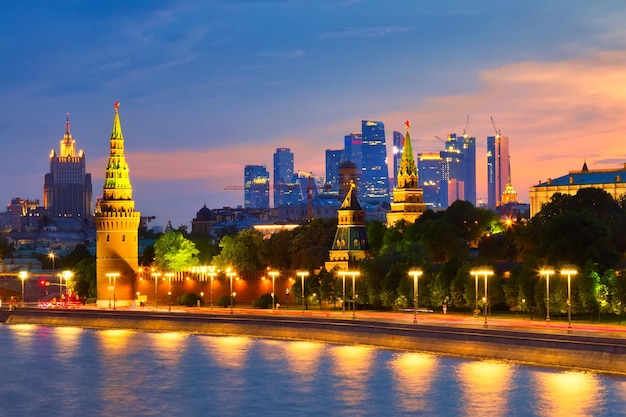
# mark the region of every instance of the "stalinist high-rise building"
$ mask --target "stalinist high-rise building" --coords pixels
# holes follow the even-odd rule
[[[66,119],[66,130],[60,145],[59,154],[53,149],[50,154],[50,172],[45,175],[43,194],[43,207],[48,210],[50,216],[54,218],[61,217],[70,217],[82,219],[86,222],[91,220],[92,214],[92,193],[91,174],[86,173],[86,160],[83,150],[77,151],[75,142],[70,131],[69,112]]]
[[[110,139],[110,155],[106,170],[102,198],[95,210],[96,237],[97,308],[102,308],[131,305],[134,295],[133,285],[138,265],[138,231],[140,219],[140,212],[135,211],[132,196],[132,188],[129,177],[129,169],[124,157],[124,141],[119,116],[119,102],[114,105],[115,110],[113,127]]]

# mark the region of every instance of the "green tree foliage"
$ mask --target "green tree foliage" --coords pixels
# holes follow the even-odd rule
[[[366,225],[366,232],[370,246],[371,251],[377,255],[383,247],[385,233],[387,228],[381,221],[377,220],[371,220]]]
[[[152,264],[156,257],[154,245],[149,245],[144,248],[144,251],[140,257],[138,262],[140,266],[149,266]]]
[[[227,236],[223,237],[220,243],[221,253],[213,258],[213,264],[222,268],[233,267],[237,270],[242,271],[260,270],[265,269],[265,263],[263,235],[258,231],[254,229],[246,229],[233,236]]]
[[[14,248],[10,243],[8,237],[4,235],[0,235],[0,257],[5,258],[7,258],[11,257],[13,252]]]
[[[91,256],[80,261],[73,267],[73,273],[74,275],[72,280],[73,290],[75,292],[81,297],[95,298],[97,294],[96,269],[96,260],[94,256]]]
[[[155,253],[155,263],[158,268],[163,270],[178,271],[186,270],[187,268],[198,264],[198,259],[196,256],[199,252],[192,241],[186,239],[180,231],[172,231],[162,235],[155,243],[154,247]]]

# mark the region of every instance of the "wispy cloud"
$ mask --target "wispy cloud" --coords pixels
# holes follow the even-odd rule
[[[398,33],[412,32],[413,28],[401,26],[385,26],[383,27],[365,27],[361,28],[353,27],[349,27],[342,30],[336,31],[324,32],[320,34],[320,39],[349,38],[373,38],[386,36]]]
[[[277,51],[273,51],[259,52],[255,56],[267,58],[265,57],[271,58],[275,57],[280,58],[299,58],[305,56],[305,51],[301,49],[291,49],[293,50]]]

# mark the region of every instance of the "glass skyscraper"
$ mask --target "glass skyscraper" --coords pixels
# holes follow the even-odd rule
[[[509,141],[508,137],[498,134],[494,136],[487,137],[487,159],[488,203],[489,207],[496,207],[500,205],[502,200],[502,196],[507,184],[510,180],[510,168]]]
[[[342,162],[346,160],[343,149],[336,150],[326,149],[326,160],[325,181],[325,185],[329,187],[329,191],[338,191],[339,189],[340,178],[339,173],[339,168]]]
[[[404,141],[405,139],[401,132],[397,131],[393,131],[393,179],[397,185],[397,177],[399,168],[401,163],[404,145]]]
[[[273,156],[274,170],[273,185],[274,207],[282,207],[297,204],[299,197],[297,190],[297,185],[294,180],[294,155],[289,148],[277,148]]]
[[[362,120],[362,154],[361,177],[359,200],[372,203],[389,203],[390,199],[388,171],[384,125],[383,122]]]
[[[244,208],[269,208],[269,192],[270,176],[265,165],[246,165],[244,168]]]

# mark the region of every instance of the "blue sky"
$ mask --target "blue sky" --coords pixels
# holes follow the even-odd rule
[[[276,147],[290,147],[295,155],[295,168],[324,174],[324,149],[342,147],[343,135],[359,130],[362,119],[383,120],[390,143],[392,130],[403,131],[404,121],[410,119],[414,152],[441,150],[435,137],[463,131],[469,113],[469,133],[477,137],[477,196],[486,198],[486,136],[494,134],[489,115],[510,139],[513,183],[521,198],[527,202],[529,186],[580,168],[585,158],[591,168],[613,168],[626,162],[620,139],[626,130],[626,8],[621,1],[428,1],[416,0],[184,1],[36,1],[8,2],[0,7],[0,50],[4,64],[0,70],[0,90],[5,103],[0,120],[4,158],[0,170],[0,201],[8,203],[13,196],[42,199],[43,179],[49,168],[49,151],[57,148],[64,132],[65,114],[69,112],[76,146],[85,150],[94,185],[94,195],[101,195],[115,100],[121,101],[120,112],[137,209],[146,215],[157,215],[157,224],[187,225],[204,203],[213,208],[243,204],[243,192],[222,190],[228,185],[241,185],[244,164],[272,164],[272,155]]]

